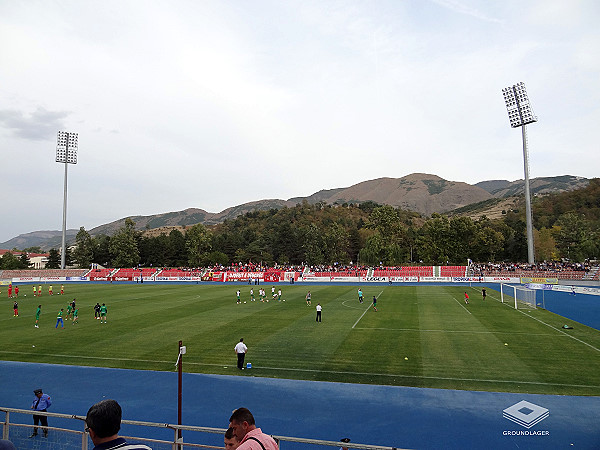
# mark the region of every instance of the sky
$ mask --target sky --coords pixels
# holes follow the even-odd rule
[[[521,129],[511,129],[501,89],[524,81],[537,122],[527,127],[531,177],[569,175],[591,178],[600,176],[600,3],[595,0],[370,0],[366,1],[288,0],[175,0],[163,1],[117,0],[20,1],[0,0],[0,147],[2,156],[0,242],[37,230],[62,230],[65,165],[55,162],[57,131],[79,133],[77,164],[68,166],[67,228],[87,230],[124,217],[199,208],[215,213],[236,205],[260,199],[287,199],[383,177],[399,178],[414,173],[430,173],[451,181],[519,180],[524,177]]]

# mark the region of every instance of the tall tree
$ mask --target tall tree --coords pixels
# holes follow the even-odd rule
[[[303,234],[303,249],[304,253],[303,262],[309,265],[319,265],[325,263],[323,251],[324,250],[323,243],[323,237],[318,227],[313,222],[302,230]]]
[[[45,267],[49,269],[57,269],[61,268],[61,258],[60,253],[55,249],[53,248],[49,250],[48,262],[47,262]]]
[[[188,262],[188,254],[186,238],[181,231],[174,229],[169,234],[168,238],[167,265],[173,267],[185,266]]]
[[[31,263],[27,254],[27,252],[23,251],[25,252],[21,252],[19,259],[21,267],[20,268],[22,269],[26,269],[30,268]]]
[[[86,231],[84,227],[80,227],[80,229],[76,236],[76,246],[72,253],[72,255],[76,263],[79,268],[89,268],[94,258],[94,243],[90,234]]]
[[[21,262],[13,253],[9,251],[4,254],[0,259],[0,268],[4,270],[16,270],[22,268]]]
[[[192,267],[197,267],[201,266],[203,261],[211,250],[211,233],[203,224],[197,224],[186,230],[185,241],[185,245],[187,249],[187,263]]]
[[[94,250],[94,257],[93,262],[97,264],[101,265],[105,267],[112,267],[112,260],[109,249],[111,237],[101,234],[93,238]]]
[[[540,230],[534,229],[535,257],[535,261],[550,261],[558,259],[558,250],[556,246],[556,241],[553,235],[553,230],[548,228],[543,228]]]
[[[349,262],[350,258],[348,253],[349,241],[349,237],[348,233],[343,226],[336,222],[329,226],[326,231],[324,239],[326,251],[329,261],[333,263],[338,263],[345,264]]]
[[[422,226],[419,241],[419,253],[425,262],[429,264],[445,264],[449,259],[449,246],[450,226],[448,218],[439,214],[434,213],[431,218]]]
[[[594,254],[597,249],[593,241],[593,235],[583,215],[573,212],[568,212],[560,216],[556,222],[556,228],[558,231],[556,235],[557,245],[561,252],[562,256],[576,262],[580,262],[587,258],[598,256]]]
[[[136,267],[140,260],[137,239],[137,233],[135,229],[135,222],[129,218],[127,218],[123,227],[117,230],[110,240],[109,249],[113,264],[116,267]]]

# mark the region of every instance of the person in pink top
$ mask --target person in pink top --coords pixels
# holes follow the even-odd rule
[[[229,420],[230,422],[229,427],[233,429],[235,434],[240,442],[240,444],[237,450],[279,450],[278,445],[272,437],[263,433],[261,429],[256,427],[254,418],[251,412],[246,408],[241,408],[234,410]]]

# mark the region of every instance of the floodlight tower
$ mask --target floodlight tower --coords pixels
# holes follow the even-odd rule
[[[66,257],[66,221],[67,199],[67,172],[68,164],[77,164],[78,133],[72,133],[59,131],[57,137],[56,162],[64,163],[64,188],[63,211],[62,245],[61,258],[61,269],[65,269]]]
[[[508,112],[510,124],[513,128],[522,127],[523,154],[524,160],[525,184],[526,214],[527,228],[528,260],[529,264],[535,264],[532,216],[531,201],[529,178],[529,169],[526,125],[530,123],[537,122],[537,118],[534,114],[529,101],[524,83],[520,82],[517,84],[502,90]]]

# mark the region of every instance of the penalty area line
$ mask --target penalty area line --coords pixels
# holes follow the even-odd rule
[[[370,308],[372,306],[370,305],[369,305],[358,319],[354,324],[352,327],[353,330],[359,322]],[[383,291],[381,291],[376,297],[377,300],[380,295],[381,295]]]
[[[460,306],[467,312],[471,315],[473,314],[466,308],[466,307],[461,304],[461,302],[454,297],[452,297],[458,304]]]

